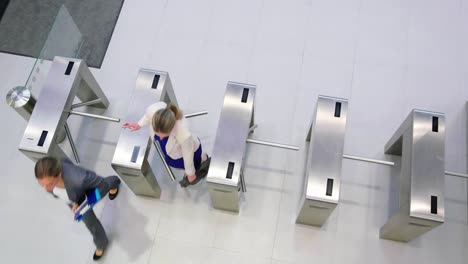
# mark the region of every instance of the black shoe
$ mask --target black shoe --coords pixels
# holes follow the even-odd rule
[[[198,176],[191,182],[188,181],[188,179],[187,179],[188,185],[194,185],[198,183],[203,177],[201,176],[196,175]]]
[[[179,181],[180,186],[183,188],[187,187],[189,184],[190,186],[190,184],[186,176],[184,176],[182,180]]]
[[[196,177],[196,179],[191,182],[189,182],[187,176],[184,176],[184,177],[179,183],[183,188],[187,187],[189,185],[194,185],[196,184],[207,175],[210,164],[211,158],[212,157],[208,157],[205,161],[201,163],[199,167],[195,173]]]
[[[211,159],[211,157],[208,157],[206,160],[201,163],[199,167],[196,171],[195,174],[197,178],[190,184],[196,184],[198,181],[207,176],[209,170]]]
[[[96,250],[93,256],[93,260],[97,261],[98,260],[103,256],[105,251],[103,251],[102,255],[98,256],[96,254]]]
[[[110,191],[108,195],[110,200],[114,200],[117,196],[119,192],[119,188],[117,188],[117,192],[113,194],[110,193]]]
[[[183,188],[184,188],[190,185],[194,185],[199,182],[202,178],[203,177],[196,177],[196,179],[191,182],[190,183],[187,177],[188,176],[183,176],[185,177],[183,179],[179,181],[180,186]]]

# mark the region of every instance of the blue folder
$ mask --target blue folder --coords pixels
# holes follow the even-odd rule
[[[80,222],[83,218],[94,206],[102,198],[98,188],[96,188],[86,192],[86,198],[84,202],[79,206],[75,213],[74,217],[75,221]]]

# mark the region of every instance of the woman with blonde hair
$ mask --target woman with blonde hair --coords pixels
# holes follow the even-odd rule
[[[127,128],[134,132],[142,127],[152,124],[150,129],[151,135],[154,135],[154,140],[158,142],[164,155],[166,163],[171,167],[185,170],[185,174],[184,178],[180,183],[183,188],[189,185],[196,184],[204,175],[197,177],[196,170],[200,168],[202,162],[208,159],[207,155],[203,152],[201,144],[198,138],[194,137],[189,130],[188,126],[182,112],[176,105],[172,104],[167,105],[163,102],[158,102],[148,107],[144,116],[136,123],[125,122],[122,128]]]

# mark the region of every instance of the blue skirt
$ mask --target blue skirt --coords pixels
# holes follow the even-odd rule
[[[185,169],[184,162],[183,158],[175,159],[171,158],[167,153],[166,149],[166,145],[169,137],[165,137],[164,139],[160,139],[157,135],[154,135],[154,140],[155,140],[160,144],[163,154],[168,165],[174,168],[183,169]],[[201,163],[202,157],[202,148],[201,143],[200,145],[194,154],[194,158],[193,162],[196,170],[197,169],[198,169]]]

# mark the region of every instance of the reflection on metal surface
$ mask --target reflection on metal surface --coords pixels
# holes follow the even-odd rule
[[[207,115],[209,113],[206,111],[199,111],[201,112],[197,112],[184,115],[185,118],[190,118],[199,116],[203,115]]]
[[[402,156],[400,184],[399,209],[380,230],[380,237],[386,239],[407,242],[443,223],[445,218],[444,199],[445,180],[444,176],[445,164],[445,119],[443,114],[425,111],[413,110],[385,146],[385,154]]]
[[[246,142],[249,143],[262,145],[274,147],[298,151],[300,147],[288,145],[271,142],[269,142],[253,139],[247,139]],[[250,128],[249,131],[250,133]]]
[[[347,117],[347,111],[348,101],[345,99],[323,96],[319,96],[317,101],[315,117],[310,126],[306,140],[309,144],[306,172],[304,178],[304,188],[301,203],[300,211],[296,220],[297,223],[318,226],[322,226],[336,207],[339,200],[341,171],[344,141]]]
[[[230,82],[228,82],[224,99],[224,102],[220,117],[211,160],[210,167],[207,177],[207,181],[212,203],[215,208],[220,209],[237,212],[239,211],[239,188],[245,189],[245,184],[242,173],[244,159],[246,148],[246,141],[249,134],[249,129],[254,123],[254,106],[256,87],[253,85]]]
[[[464,178],[468,179],[468,174],[455,172],[449,171],[445,171],[445,175],[457,177]]]
[[[166,161],[163,153],[159,144],[159,142],[153,141],[153,144],[155,147],[159,157],[162,162],[172,181],[176,180],[176,179],[172,170],[169,165],[168,165]]]
[[[159,198],[161,193],[159,185],[155,177],[155,170],[150,163],[154,155],[154,151],[151,148],[152,139],[145,128],[137,131],[132,131],[122,128],[120,134],[114,154],[112,162],[112,166],[121,178],[136,195],[140,195]],[[125,120],[139,120],[145,112],[147,107],[156,102],[161,101],[178,105],[168,73],[151,70],[141,69],[136,80],[136,85],[131,98]],[[173,176],[172,172],[167,165],[168,174]],[[160,160],[164,163],[164,158]]]
[[[97,99],[85,102],[83,102],[75,104],[72,105],[71,108],[72,109],[80,107],[92,105],[102,102],[103,101],[99,98]]]
[[[366,162],[379,164],[383,165],[394,166],[395,164],[394,162],[382,160],[373,159],[355,156],[351,155],[345,155],[347,154],[343,155],[343,158],[353,160],[362,161]],[[445,171],[445,175],[450,176],[458,177],[463,178],[467,178],[468,180],[468,174],[464,173],[449,171]]]
[[[256,124],[254,125],[249,128],[249,133],[255,132],[253,131],[259,126]]]
[[[65,123],[64,130],[65,128],[65,132],[70,144],[73,154],[75,158],[76,163],[78,163],[79,165],[80,161],[79,156],[74,143],[72,136],[67,123]]]
[[[21,116],[27,121],[28,121],[33,111],[36,101],[31,92],[28,88],[21,86],[17,86],[10,90],[7,94],[6,98],[7,104],[17,112]]]
[[[76,95],[82,102],[100,99],[100,103],[94,105],[95,107],[106,108],[110,104],[84,62],[78,59],[59,57],[55,57],[51,66],[43,87],[39,95],[18,149],[34,161],[46,155],[51,155],[60,158],[66,157],[64,153],[56,142],[61,133],[65,136],[64,127],[73,101]]]
[[[117,122],[117,123],[121,121],[120,120],[119,118],[115,118],[99,115],[87,113],[75,111],[72,110],[72,111],[67,112],[71,115],[77,115],[87,117],[104,120],[106,121]]]
[[[391,166],[394,166],[395,163],[394,162],[381,160],[367,158],[355,156],[349,155],[343,155],[343,158],[353,160],[363,161],[366,162],[379,164]]]

